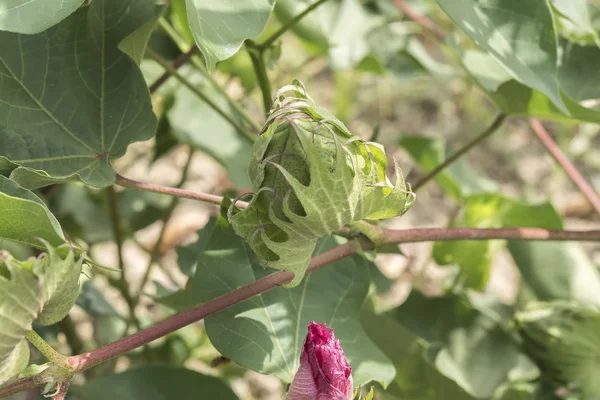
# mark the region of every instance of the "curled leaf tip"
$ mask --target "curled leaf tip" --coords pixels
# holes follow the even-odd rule
[[[351,400],[353,393],[353,382],[351,374],[352,370],[347,361],[339,341],[335,336],[333,329],[329,328],[324,324],[318,324],[313,321],[309,325],[300,360],[300,367],[290,387],[286,400]]]

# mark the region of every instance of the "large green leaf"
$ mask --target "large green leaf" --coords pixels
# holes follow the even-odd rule
[[[213,71],[217,62],[233,56],[240,48],[246,39],[256,40],[263,31],[275,4],[275,0],[186,0],[188,21],[196,42],[204,57],[208,71]]]
[[[353,369],[354,384],[358,385],[375,380],[386,386],[394,377],[394,370],[388,359],[366,336],[359,323],[359,310],[367,295],[369,288],[368,262],[359,257],[352,257],[332,264],[306,277],[300,285],[291,289],[277,288],[220,312],[205,320],[207,332],[214,346],[224,355],[242,366],[267,374],[273,374],[288,382],[292,379],[298,367],[300,354],[309,323],[313,320],[333,328]],[[268,275],[271,271],[258,264],[242,239],[234,234],[222,221],[217,221],[206,249],[200,256],[191,287],[195,303],[209,300]],[[331,237],[319,241],[318,252],[324,251],[337,245],[340,242]]]
[[[43,325],[52,325],[65,317],[75,302],[79,293],[79,276],[81,272],[83,257],[77,257],[72,249],[67,246],[56,248],[48,245],[46,254],[42,257],[20,261],[7,253],[0,253],[0,384],[12,378],[26,367],[29,360],[28,346],[24,339],[26,334],[33,329],[31,324],[35,321]]]
[[[397,321],[409,328],[413,333],[432,343],[437,342],[443,343],[439,351],[433,353],[436,367],[448,377],[452,379],[474,396],[482,398],[490,397],[502,382],[507,379],[508,374],[518,362],[519,352],[517,345],[496,320],[476,309],[468,298],[453,295],[437,298],[428,298],[413,290],[404,304],[388,314]]]
[[[396,376],[385,393],[400,399],[423,400],[473,400],[476,398],[470,395],[455,382],[442,374],[426,356],[427,344],[421,340],[409,330],[388,316],[378,316],[364,308],[361,314],[361,322],[369,337],[392,360],[396,369]]]
[[[447,167],[444,171],[436,175],[435,179],[449,195],[458,198],[476,193],[493,192],[497,190],[497,185],[492,181],[479,174],[463,157]],[[415,136],[405,136],[399,140],[399,145],[406,149],[412,157],[425,172],[429,172],[439,165],[446,159],[447,153],[444,140]]]
[[[40,247],[39,237],[47,241],[52,245],[59,245],[65,243],[65,239],[61,228],[57,220],[50,212],[45,205],[36,195],[29,191],[20,187],[14,182],[3,176],[0,176],[0,238],[4,238]]]
[[[82,4],[84,0],[0,0],[0,31],[7,31],[28,34],[35,34],[43,31],[58,23],[76,10]]]
[[[119,49],[120,42],[156,15],[158,7],[153,0],[96,0],[88,7],[82,8],[57,25],[41,34],[27,36],[0,31],[0,145],[0,155],[23,167],[38,170],[52,178],[65,178],[76,175],[87,184],[103,187],[114,182],[115,173],[110,165],[110,160],[123,156],[129,143],[150,138],[154,134],[156,122],[152,109],[149,94],[142,75],[133,59]]]
[[[451,226],[458,227],[490,228],[511,227],[537,227],[558,229],[562,227],[561,219],[549,203],[534,205],[516,201],[496,194],[482,194],[470,196],[464,199],[464,208],[461,213]],[[434,258],[438,264],[443,265],[455,263],[459,265],[464,273],[466,286],[480,290],[484,289],[488,279],[492,261],[497,251],[504,245],[504,241],[447,241],[435,243],[433,251]]]
[[[118,374],[101,377],[93,380],[85,385],[71,388],[73,392],[80,395],[89,400],[121,399],[142,400],[162,400],[166,399],[189,400],[208,399],[231,400],[239,399],[224,382],[216,378],[203,375],[197,372],[183,368],[155,365],[157,366],[146,366],[134,369]]]
[[[561,96],[558,79],[557,39],[550,7],[547,1],[531,0],[438,0],[438,3],[454,22],[482,48],[497,60],[512,77],[523,84],[544,94],[562,111],[568,115],[568,110]]]

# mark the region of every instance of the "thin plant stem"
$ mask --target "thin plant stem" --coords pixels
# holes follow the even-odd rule
[[[293,272],[281,271],[267,276],[170,318],[110,344],[80,355],[69,357],[68,363],[77,372],[83,371],[142,346],[175,331],[241,302],[290,282],[293,277]],[[538,241],[600,241],[600,230],[583,231],[550,230],[538,228],[511,228],[489,229],[467,228],[426,228],[422,229],[394,230],[384,230],[385,242],[394,244],[436,241],[477,240],[492,240],[496,239]],[[320,254],[312,258],[307,270],[307,275],[325,266],[355,254],[358,247],[354,241],[350,241]],[[28,378],[0,388],[0,398],[37,386],[33,378]],[[373,244],[363,240],[360,244],[364,251],[372,248]]]
[[[269,113],[271,107],[272,97],[272,89],[270,80],[268,76],[266,66],[264,60],[264,51],[259,48],[257,44],[250,40],[246,40],[246,47],[250,56],[257,80],[262,94],[263,106],[265,114]]]
[[[321,5],[329,0],[319,0],[313,3],[300,13],[295,16],[289,21],[282,26],[282,27],[272,34],[264,41],[259,44],[257,44],[257,48],[262,51],[269,48],[270,46],[286,32],[298,23],[302,19],[308,14],[314,10]]]
[[[600,197],[593,188],[580,173],[573,164],[562,151],[538,119],[529,119],[529,123],[533,131],[537,137],[554,159],[561,167],[567,175],[583,194],[599,215],[600,213]]]
[[[152,267],[160,256],[160,250],[169,222],[173,215],[175,209],[179,203],[180,199],[179,197],[173,197],[167,209],[165,216],[162,221],[162,227],[156,242],[150,254],[150,259],[142,279],[139,287],[141,293],[149,278],[151,273]],[[190,148],[188,156],[183,168],[181,178],[176,187],[181,188],[188,178],[188,174],[194,153],[193,149]],[[140,294],[133,300],[137,303],[139,302]]]
[[[112,285],[116,287],[120,292],[127,304],[129,309],[129,320],[133,322],[138,330],[140,330],[141,326],[135,315],[135,303],[129,291],[129,286],[125,274],[125,266],[123,254],[123,245],[122,234],[120,224],[120,216],[118,198],[115,190],[112,186],[108,188],[109,203],[109,207],[113,231],[113,237],[117,247],[117,253],[120,276],[118,280],[110,279]]]
[[[530,126],[538,138],[546,148],[551,155],[584,195],[596,211],[600,214],[600,197],[589,183],[583,177],[573,164],[564,154],[548,133],[539,120],[531,118],[529,121]],[[411,19],[418,23],[437,38],[441,41],[445,40],[446,34],[438,29],[431,20],[415,11],[410,5],[403,0],[394,0],[394,4],[399,8]],[[433,172],[437,173],[442,170],[445,163],[438,167],[421,181],[426,182],[425,178],[429,179]],[[423,184],[419,182],[412,188],[415,190]]]
[[[115,183],[120,186],[152,192],[165,194],[177,197],[188,198],[194,200],[220,205],[224,197],[216,195],[197,192],[185,189],[169,187],[148,183],[139,182],[122,176],[117,174],[116,181]],[[246,208],[248,204],[247,202],[239,201],[235,204],[241,208]]]
[[[403,0],[393,0],[394,5],[398,8],[410,19],[414,21],[423,27],[426,31],[434,36],[437,40],[444,41],[446,38],[446,33],[437,28],[437,27],[430,19],[423,15],[417,12],[407,3]]]
[[[66,366],[70,365],[67,357],[59,353],[51,346],[40,336],[33,330],[30,330],[24,337],[42,354],[51,362],[58,365]]]
[[[163,67],[167,71],[195,94],[220,115],[238,131],[241,135],[252,143],[253,143],[256,136],[249,132],[229,115],[225,112],[212,100],[184,77],[158,54],[152,49],[148,48],[146,51],[148,55]]]
[[[488,128],[472,140],[449,157],[412,186],[412,190],[416,191],[427,183],[474,147],[480,143],[496,131],[501,125],[506,118],[506,114],[499,114]]]
[[[198,46],[192,46],[189,50],[179,55],[172,63],[172,68],[177,69],[187,62],[198,50]],[[169,71],[165,71],[160,77],[149,86],[149,92],[154,93],[161,86],[166,82],[171,75]]]

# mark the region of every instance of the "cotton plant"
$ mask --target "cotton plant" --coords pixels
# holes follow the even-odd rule
[[[274,268],[294,272],[294,279],[288,286],[297,286],[303,278],[318,239],[343,227],[363,220],[372,221],[401,216],[412,206],[415,197],[405,180],[399,167],[394,160],[395,180],[393,184],[386,174],[388,161],[382,144],[367,141],[352,133],[341,121],[313,102],[301,82],[295,81],[293,85],[284,86],[276,94],[262,133],[255,142],[249,172],[254,188],[247,208],[237,207],[237,201],[233,202],[227,215],[236,233],[244,238],[262,263]]]

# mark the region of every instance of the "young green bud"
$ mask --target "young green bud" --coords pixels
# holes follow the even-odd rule
[[[293,272],[295,276],[289,286],[295,286],[302,280],[318,238],[332,233],[342,227],[355,221],[384,219],[404,214],[414,202],[414,195],[405,183],[399,167],[395,164],[396,180],[393,185],[386,175],[387,160],[383,146],[362,139],[350,133],[343,123],[315,104],[306,93],[301,83],[296,81],[293,85],[283,87],[275,96],[273,105],[262,133],[255,143],[249,171],[254,192],[247,208],[239,210],[233,203],[229,211],[229,219],[236,233],[246,240],[261,262],[271,267]]]

